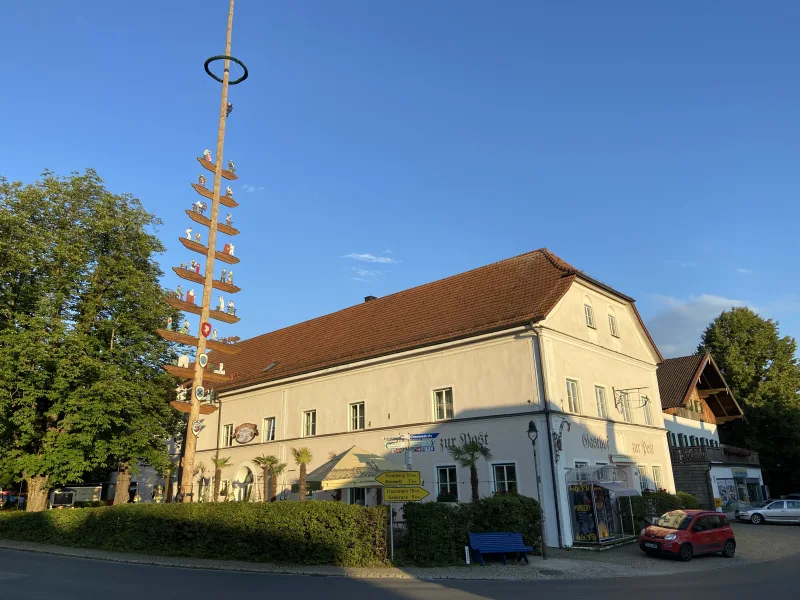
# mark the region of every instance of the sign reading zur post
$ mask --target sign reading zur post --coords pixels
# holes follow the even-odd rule
[[[383,490],[383,497],[386,502],[414,502],[422,500],[430,494],[425,488],[419,487],[385,487]]]
[[[421,477],[419,471],[409,471],[403,470],[401,471],[385,471],[376,476],[374,480],[383,485],[421,485]]]

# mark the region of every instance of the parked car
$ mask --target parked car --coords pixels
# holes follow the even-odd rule
[[[772,500],[761,502],[739,510],[736,510],[734,514],[737,520],[748,521],[757,525],[765,523],[800,523],[800,500],[782,500]]]
[[[683,561],[689,561],[695,555],[718,552],[729,559],[735,555],[736,545],[735,536],[725,515],[715,512],[699,510],[674,510],[664,514],[653,524],[641,530],[639,539],[640,547],[646,555],[662,555],[676,557]]]

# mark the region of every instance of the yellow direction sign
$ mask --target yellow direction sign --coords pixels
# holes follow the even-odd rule
[[[389,502],[416,502],[425,498],[430,494],[427,490],[421,487],[385,487],[383,490],[384,501]]]
[[[383,485],[421,485],[420,471],[404,471],[385,471],[376,476],[375,480]]]

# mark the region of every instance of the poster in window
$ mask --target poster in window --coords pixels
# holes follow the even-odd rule
[[[735,479],[717,479],[718,495],[722,502],[722,506],[723,510],[732,509],[738,505],[738,497],[734,480]]]
[[[575,542],[597,542],[598,538],[595,520],[595,515],[592,502],[592,486],[589,484],[576,484],[569,485],[569,495],[572,511],[572,515],[574,538]]]
[[[599,541],[605,541],[614,537],[612,533],[614,529],[613,508],[610,491],[600,486],[594,486],[593,490],[595,510]]]

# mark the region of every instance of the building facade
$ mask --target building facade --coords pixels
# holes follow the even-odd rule
[[[763,481],[758,454],[747,449],[721,444],[718,432],[718,425],[743,418],[742,411],[710,354],[707,353],[665,360],[658,368],[658,378],[676,488],[696,496],[704,509],[719,509],[727,512],[770,497]]]
[[[468,440],[479,440],[491,449],[492,459],[477,464],[481,497],[513,491],[541,500],[546,518],[546,538],[549,546],[566,546],[604,537],[576,516],[576,493],[585,484],[595,484],[601,493],[591,502],[613,504],[626,494],[645,489],[675,490],[656,374],[660,356],[638,314],[632,299],[589,277],[543,249],[350,308],[242,342],[240,355],[223,357],[232,383],[217,387],[217,412],[203,416],[196,459],[210,465],[213,456],[229,457],[231,465],[223,471],[225,495],[233,500],[261,499],[261,471],[252,459],[273,454],[288,465],[278,482],[278,498],[288,498],[299,473],[289,450],[307,446],[314,456],[309,471],[355,445],[396,463],[398,471],[406,468],[406,452],[395,453],[390,438],[418,434],[409,457],[413,470],[419,470],[430,499],[470,500],[470,471],[457,465],[447,450]],[[380,486],[345,489],[342,494],[315,492],[313,498],[372,504],[382,501]],[[601,527],[607,538],[628,533],[609,508]],[[528,430],[530,421],[536,426],[536,465]]]

